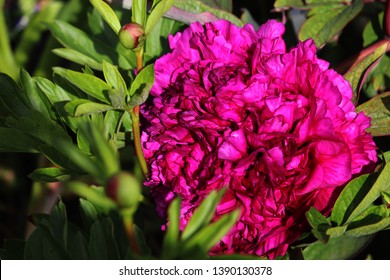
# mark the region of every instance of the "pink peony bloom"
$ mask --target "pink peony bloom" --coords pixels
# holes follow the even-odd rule
[[[171,200],[176,196],[182,197],[181,221],[183,229],[194,211],[211,190],[227,187],[227,191],[217,209],[214,219],[237,208],[242,208],[240,219],[233,228],[213,249],[211,254],[245,253],[273,258],[285,254],[287,249],[307,228],[304,214],[312,205],[324,214],[329,213],[340,190],[354,175],[360,173],[363,166],[376,162],[376,148],[371,136],[364,131],[370,124],[370,119],[362,113],[356,113],[352,101],[352,91],[349,83],[333,70],[328,69],[329,63],[316,57],[316,49],[312,40],[299,43],[297,47],[287,51],[283,40],[284,26],[272,19],[255,31],[250,24],[240,28],[223,20],[204,25],[194,23],[182,33],[169,37],[171,52],[157,60],[155,66],[155,84],[151,92],[153,99],[151,104],[143,106],[142,112],[147,124],[142,135],[143,147],[151,172],[146,184],[150,188],[160,214],[164,216]]]

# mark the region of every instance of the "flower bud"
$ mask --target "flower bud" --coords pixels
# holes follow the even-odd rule
[[[120,208],[124,208],[137,207],[138,204],[141,197],[141,187],[139,181],[131,174],[123,171],[111,177],[108,181],[106,185],[105,191],[108,197],[115,201]]]
[[[125,48],[133,50],[143,46],[145,39],[145,33],[143,28],[140,24],[134,23],[130,23],[125,25],[124,25],[119,32],[119,39],[121,43]]]

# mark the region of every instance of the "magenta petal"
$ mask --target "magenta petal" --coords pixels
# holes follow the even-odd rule
[[[271,19],[256,30],[249,24],[239,28],[224,19],[204,24],[194,23],[182,32],[169,36],[171,51],[155,61],[155,83],[152,89],[150,102],[141,106],[142,126],[142,147],[150,172],[144,184],[149,187],[159,214],[165,217],[169,204],[175,196],[181,197],[180,230],[184,229],[196,209],[211,191],[227,188],[213,218],[217,220],[224,214],[240,208],[240,216],[237,222],[210,252],[211,255],[226,254],[251,254],[273,258],[285,254],[290,244],[297,240],[303,233],[309,230],[305,214],[313,206],[324,215],[329,214],[339,193],[350,179],[361,174],[362,170],[369,171],[377,160],[375,144],[371,135],[365,131],[370,125],[370,119],[363,113],[357,113],[351,99],[353,95],[350,84],[339,74],[329,68],[329,63],[317,57],[317,50],[313,40],[302,41],[294,48],[287,50],[282,36],[285,30],[283,24]]]

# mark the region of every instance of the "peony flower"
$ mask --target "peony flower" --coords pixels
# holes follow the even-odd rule
[[[341,188],[366,165],[376,162],[376,148],[371,136],[365,130],[370,126],[370,119],[363,113],[356,113],[352,100],[351,85],[340,75],[329,68],[329,63],[316,57],[316,48],[312,40],[305,41],[288,51],[282,38],[285,26],[273,20],[268,21],[256,32],[250,24],[240,28],[224,20],[205,24],[194,23],[182,33],[169,37],[171,52],[158,59],[155,64],[155,84],[151,90],[152,102],[142,107],[145,124],[142,139],[145,156],[150,166],[150,175],[145,184],[150,187],[159,213],[164,216],[171,200],[178,195],[182,198],[181,225],[182,230],[197,207],[210,192],[227,186],[227,190],[215,213],[215,218],[238,208],[242,209],[239,220],[229,233],[212,249],[211,254],[225,254],[236,253],[251,254],[273,258],[285,254],[290,244],[299,238],[307,228],[305,213],[312,205],[325,215],[329,213]]]

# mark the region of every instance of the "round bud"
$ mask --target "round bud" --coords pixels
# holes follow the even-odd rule
[[[121,172],[111,177],[106,184],[105,191],[108,197],[115,201],[120,208],[124,208],[137,207],[141,197],[141,186],[139,182],[132,174],[122,171]]]
[[[119,32],[119,39],[121,43],[125,48],[133,50],[143,46],[145,39],[145,33],[143,28],[140,24],[134,23],[130,23],[125,25],[124,25]]]

